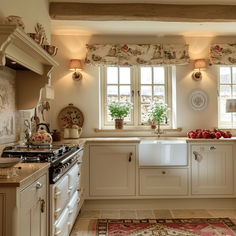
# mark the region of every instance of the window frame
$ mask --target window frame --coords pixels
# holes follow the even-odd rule
[[[218,100],[217,98],[218,105],[217,103],[218,113],[218,128],[225,129],[236,129],[236,125],[235,127],[234,122],[233,116],[235,116],[234,113],[231,113],[231,121],[229,122],[225,122],[221,121],[221,111],[220,107],[221,99],[222,99],[220,95],[220,86],[223,85],[230,85],[231,89],[231,96],[225,99],[236,98],[236,94],[234,97],[233,94],[233,85],[236,85],[236,83],[233,83],[233,68],[235,68],[236,70],[236,66],[230,65],[221,65],[219,66],[218,67],[218,77],[217,90]],[[231,82],[229,84],[223,83],[221,83],[220,78],[221,78],[220,69],[223,67],[230,68],[230,78]]]
[[[141,91],[141,68],[146,66],[129,66],[131,70],[131,101],[133,104],[133,108],[131,111],[131,122],[125,122],[126,127],[136,129],[149,129],[150,125],[146,122],[147,123],[141,123],[141,96],[138,95]],[[110,122],[107,121],[106,105],[107,103],[106,99],[107,93],[106,95],[107,83],[107,77],[106,68],[111,66],[100,66],[100,105],[100,125],[102,129],[108,129],[114,127],[114,121]],[[172,66],[166,65],[155,66],[153,65],[148,65],[145,67],[152,67],[152,77],[153,75],[153,67],[164,67],[165,71],[165,94],[166,102],[170,108],[172,108]],[[161,124],[161,127],[165,129],[171,129],[173,125],[172,109],[168,110],[168,124]],[[127,67],[125,66],[113,66],[116,67]],[[156,85],[154,84],[150,84],[151,86]],[[133,95],[132,93],[133,90]]]

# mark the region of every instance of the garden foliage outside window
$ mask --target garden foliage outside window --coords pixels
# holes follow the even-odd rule
[[[140,127],[151,126],[148,122],[151,106],[154,102],[162,102],[166,104],[171,108],[171,67],[167,66],[105,66],[101,67],[102,89],[102,99],[101,103],[102,107],[102,127],[114,126],[114,122],[109,114],[109,110],[107,109],[107,105],[113,102],[126,103],[132,104],[132,108],[130,114],[124,120],[127,126]],[[161,125],[171,128],[171,109],[168,115],[168,120]]]

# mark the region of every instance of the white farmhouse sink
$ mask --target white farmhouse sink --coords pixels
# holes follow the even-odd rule
[[[152,139],[148,140],[142,140],[139,145],[139,165],[142,166],[182,166],[187,165],[187,144],[185,140],[161,140]]]

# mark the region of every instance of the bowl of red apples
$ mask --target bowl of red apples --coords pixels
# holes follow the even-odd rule
[[[217,129],[210,130],[202,129],[197,129],[194,131],[192,130],[187,133],[188,138],[195,139],[212,139],[227,138],[231,138],[232,136],[231,132],[227,131],[225,132],[221,130]]]

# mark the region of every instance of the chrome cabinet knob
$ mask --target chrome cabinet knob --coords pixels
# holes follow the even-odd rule
[[[44,185],[39,182],[37,182],[36,185],[36,189],[41,189],[43,186]]]

